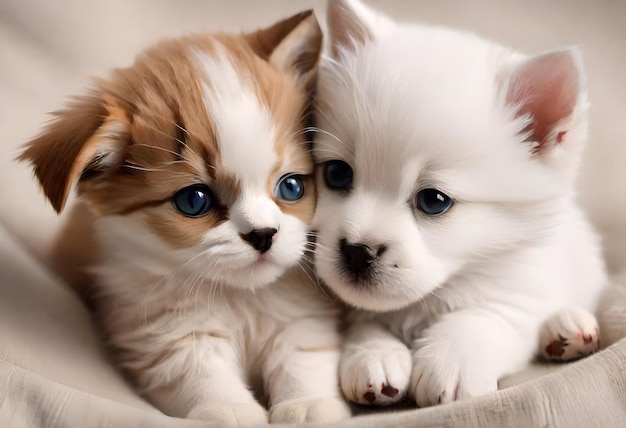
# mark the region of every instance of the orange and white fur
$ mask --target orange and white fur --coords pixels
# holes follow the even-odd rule
[[[364,404],[384,405],[396,402],[408,393],[421,407],[496,391],[498,378],[526,366],[540,348],[547,358],[567,359],[592,352],[598,347],[597,323],[592,313],[607,280],[598,237],[575,201],[574,178],[587,134],[587,101],[580,55],[576,49],[561,49],[529,57],[467,33],[443,28],[396,23],[355,0],[336,0],[328,3],[329,56],[321,63],[316,105],[319,131],[313,148],[318,171],[318,205],[313,223],[318,232],[315,259],[318,274],[339,297],[352,306],[340,369],[342,391],[349,400]]]
[[[308,224],[314,212],[316,198],[311,154],[305,135],[311,93],[315,82],[322,35],[314,15],[309,10],[265,29],[245,35],[195,35],[162,42],[142,53],[131,67],[114,71],[110,79],[97,81],[94,88],[60,113],[41,135],[29,143],[20,159],[32,162],[37,177],[56,211],[61,211],[74,184],[80,207],[88,206],[94,232],[96,281],[91,303],[116,360],[129,373],[137,388],[167,414],[231,425],[273,422],[335,421],[350,416],[339,390],[337,368],[339,359],[338,308],[310,279],[303,257],[307,246]],[[258,381],[269,404],[269,413],[255,398],[251,389]]]

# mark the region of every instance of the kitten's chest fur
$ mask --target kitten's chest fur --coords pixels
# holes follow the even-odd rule
[[[213,282],[200,281],[191,273],[181,273],[167,278],[143,272],[139,268],[132,274],[118,267],[110,270],[105,262],[100,269],[100,288],[106,291],[99,303],[99,320],[107,340],[115,350],[115,355],[120,365],[132,372],[138,369],[146,374],[152,364],[179,346],[207,338],[230,343],[235,350],[241,366],[245,368],[247,377],[253,381],[260,375],[261,367],[277,335],[293,323],[308,318],[338,320],[338,307],[331,299],[324,296],[311,280],[311,274],[302,267],[292,268],[272,284],[255,290],[236,289]],[[162,287],[164,280],[171,284],[180,283],[180,288],[173,291],[172,287]]]

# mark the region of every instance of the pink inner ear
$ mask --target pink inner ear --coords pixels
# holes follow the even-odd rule
[[[555,125],[572,114],[577,103],[581,88],[579,66],[573,52],[569,51],[558,51],[531,58],[517,68],[512,75],[506,99],[507,104],[519,106],[518,116],[530,114],[533,122],[523,131],[529,131],[532,135],[532,141],[539,143],[539,148],[546,143]],[[560,143],[568,130],[566,128],[553,137],[556,143]]]
[[[362,44],[373,38],[371,33],[359,17],[348,0],[337,0],[328,2],[327,17],[328,27],[330,35],[331,47],[331,52],[334,58],[338,58],[338,54],[340,47],[351,49],[354,48],[354,42]]]

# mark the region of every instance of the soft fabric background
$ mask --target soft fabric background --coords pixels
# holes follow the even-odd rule
[[[73,425],[113,424],[123,426],[132,419],[136,426],[182,426],[182,422],[166,418],[135,395],[110,366],[101,351],[87,314],[78,301],[45,267],[50,243],[61,219],[54,214],[31,177],[30,168],[12,161],[20,145],[38,133],[47,113],[61,107],[67,95],[78,93],[88,84],[88,76],[105,76],[110,68],[128,65],[138,50],[163,37],[191,31],[252,29],[313,6],[322,22],[325,1],[285,0],[244,1],[238,0],[108,0],[104,1],[66,0],[0,0],[0,426]],[[591,136],[580,176],[580,199],[604,237],[607,259],[612,273],[626,269],[626,125],[626,1],[620,0],[506,0],[388,0],[369,3],[397,19],[447,25],[470,30],[532,54],[564,45],[579,45],[583,51],[591,104]],[[418,412],[419,418],[412,419],[413,412],[391,419],[385,414],[366,422],[372,427],[384,423],[464,426],[468,424],[578,426],[616,426],[610,422],[626,418],[626,380],[618,375],[626,373],[626,344],[616,347],[520,389],[513,388],[478,401]],[[620,289],[611,299],[615,303],[608,317],[623,322],[626,298]],[[506,384],[514,383],[554,370],[555,366],[524,372]],[[563,389],[574,391],[568,400]],[[361,427],[365,422],[356,420],[352,425]],[[585,411],[581,402],[592,406]],[[616,338],[625,331],[617,329]]]

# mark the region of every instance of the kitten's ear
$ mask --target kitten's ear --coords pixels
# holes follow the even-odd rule
[[[579,50],[572,48],[545,53],[525,60],[514,68],[507,78],[506,91],[506,104],[516,110],[517,117],[524,117],[529,121],[521,132],[529,137],[525,138],[531,145],[533,153],[544,153],[556,147],[565,147],[586,137],[586,110],[587,104],[584,74],[582,64],[582,56]]]
[[[255,51],[277,69],[289,73],[293,73],[302,83],[307,83],[314,76],[322,45],[323,36],[318,22],[312,10],[308,10],[281,21],[267,28],[248,35],[248,40]]]
[[[30,162],[46,196],[58,214],[62,210],[73,184],[80,180],[89,178],[118,162],[125,144],[124,136],[127,131],[129,122],[123,110],[106,103],[93,91],[89,95],[75,98],[66,109],[54,113],[55,117],[41,134],[26,144],[22,153],[18,156],[18,160]]]
[[[380,13],[376,12],[357,0],[328,0],[327,9],[327,20],[331,53],[334,58],[338,60],[339,52],[343,49],[353,51],[357,44],[364,44],[368,41],[373,40],[393,28],[394,24],[391,20]]]

